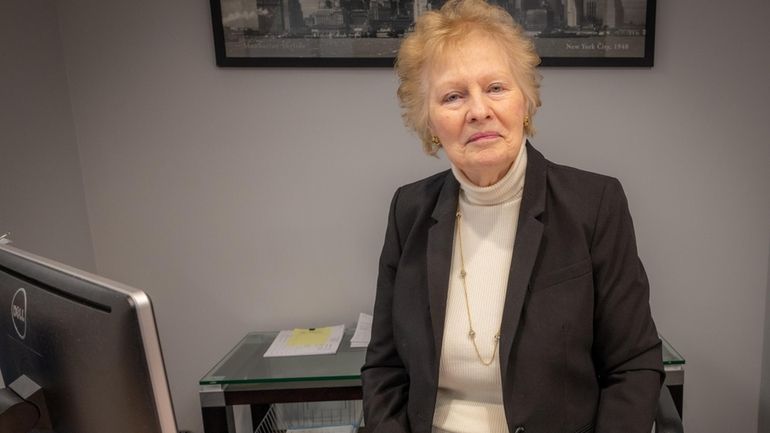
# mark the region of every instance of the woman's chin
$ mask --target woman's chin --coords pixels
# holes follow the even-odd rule
[[[485,151],[479,152],[472,158],[471,165],[478,170],[498,170],[502,167],[509,168],[515,158],[511,158],[506,154],[502,153],[493,149],[486,149]]]

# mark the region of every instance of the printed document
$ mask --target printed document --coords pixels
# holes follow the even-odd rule
[[[371,332],[373,316],[360,312],[355,332],[351,339],[350,346],[352,348],[363,347],[367,347],[371,338]]]
[[[292,330],[286,330],[280,331],[264,355],[264,357],[276,357],[330,354],[336,353],[344,335],[344,325],[339,325],[320,328],[296,328]]]

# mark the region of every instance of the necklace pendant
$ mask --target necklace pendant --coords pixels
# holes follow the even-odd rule
[[[470,329],[468,333],[468,335],[471,339],[475,339],[475,335],[476,335],[474,330]]]
[[[496,336],[494,337],[496,342],[499,342],[500,338],[500,334],[498,333],[494,335]]]

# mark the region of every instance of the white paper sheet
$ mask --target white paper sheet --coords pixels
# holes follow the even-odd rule
[[[268,357],[303,356],[307,355],[330,354],[336,353],[342,339],[344,332],[344,325],[338,325],[322,328],[299,328],[292,330],[281,330],[263,356]],[[320,334],[324,338],[318,338]]]
[[[350,346],[351,348],[362,347],[367,347],[371,338],[371,331],[373,316],[360,312],[355,332],[351,339]]]

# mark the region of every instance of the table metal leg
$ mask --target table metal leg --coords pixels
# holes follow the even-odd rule
[[[236,433],[235,420],[232,406],[226,404],[224,391],[220,385],[208,385],[206,386],[201,386],[199,391],[204,429],[204,433]]]
[[[683,415],[683,385],[667,385],[670,392],[676,408],[681,419]]]
[[[232,433],[234,430],[229,429],[232,419],[232,411],[225,406],[220,407],[203,407],[202,412],[204,433]]]

